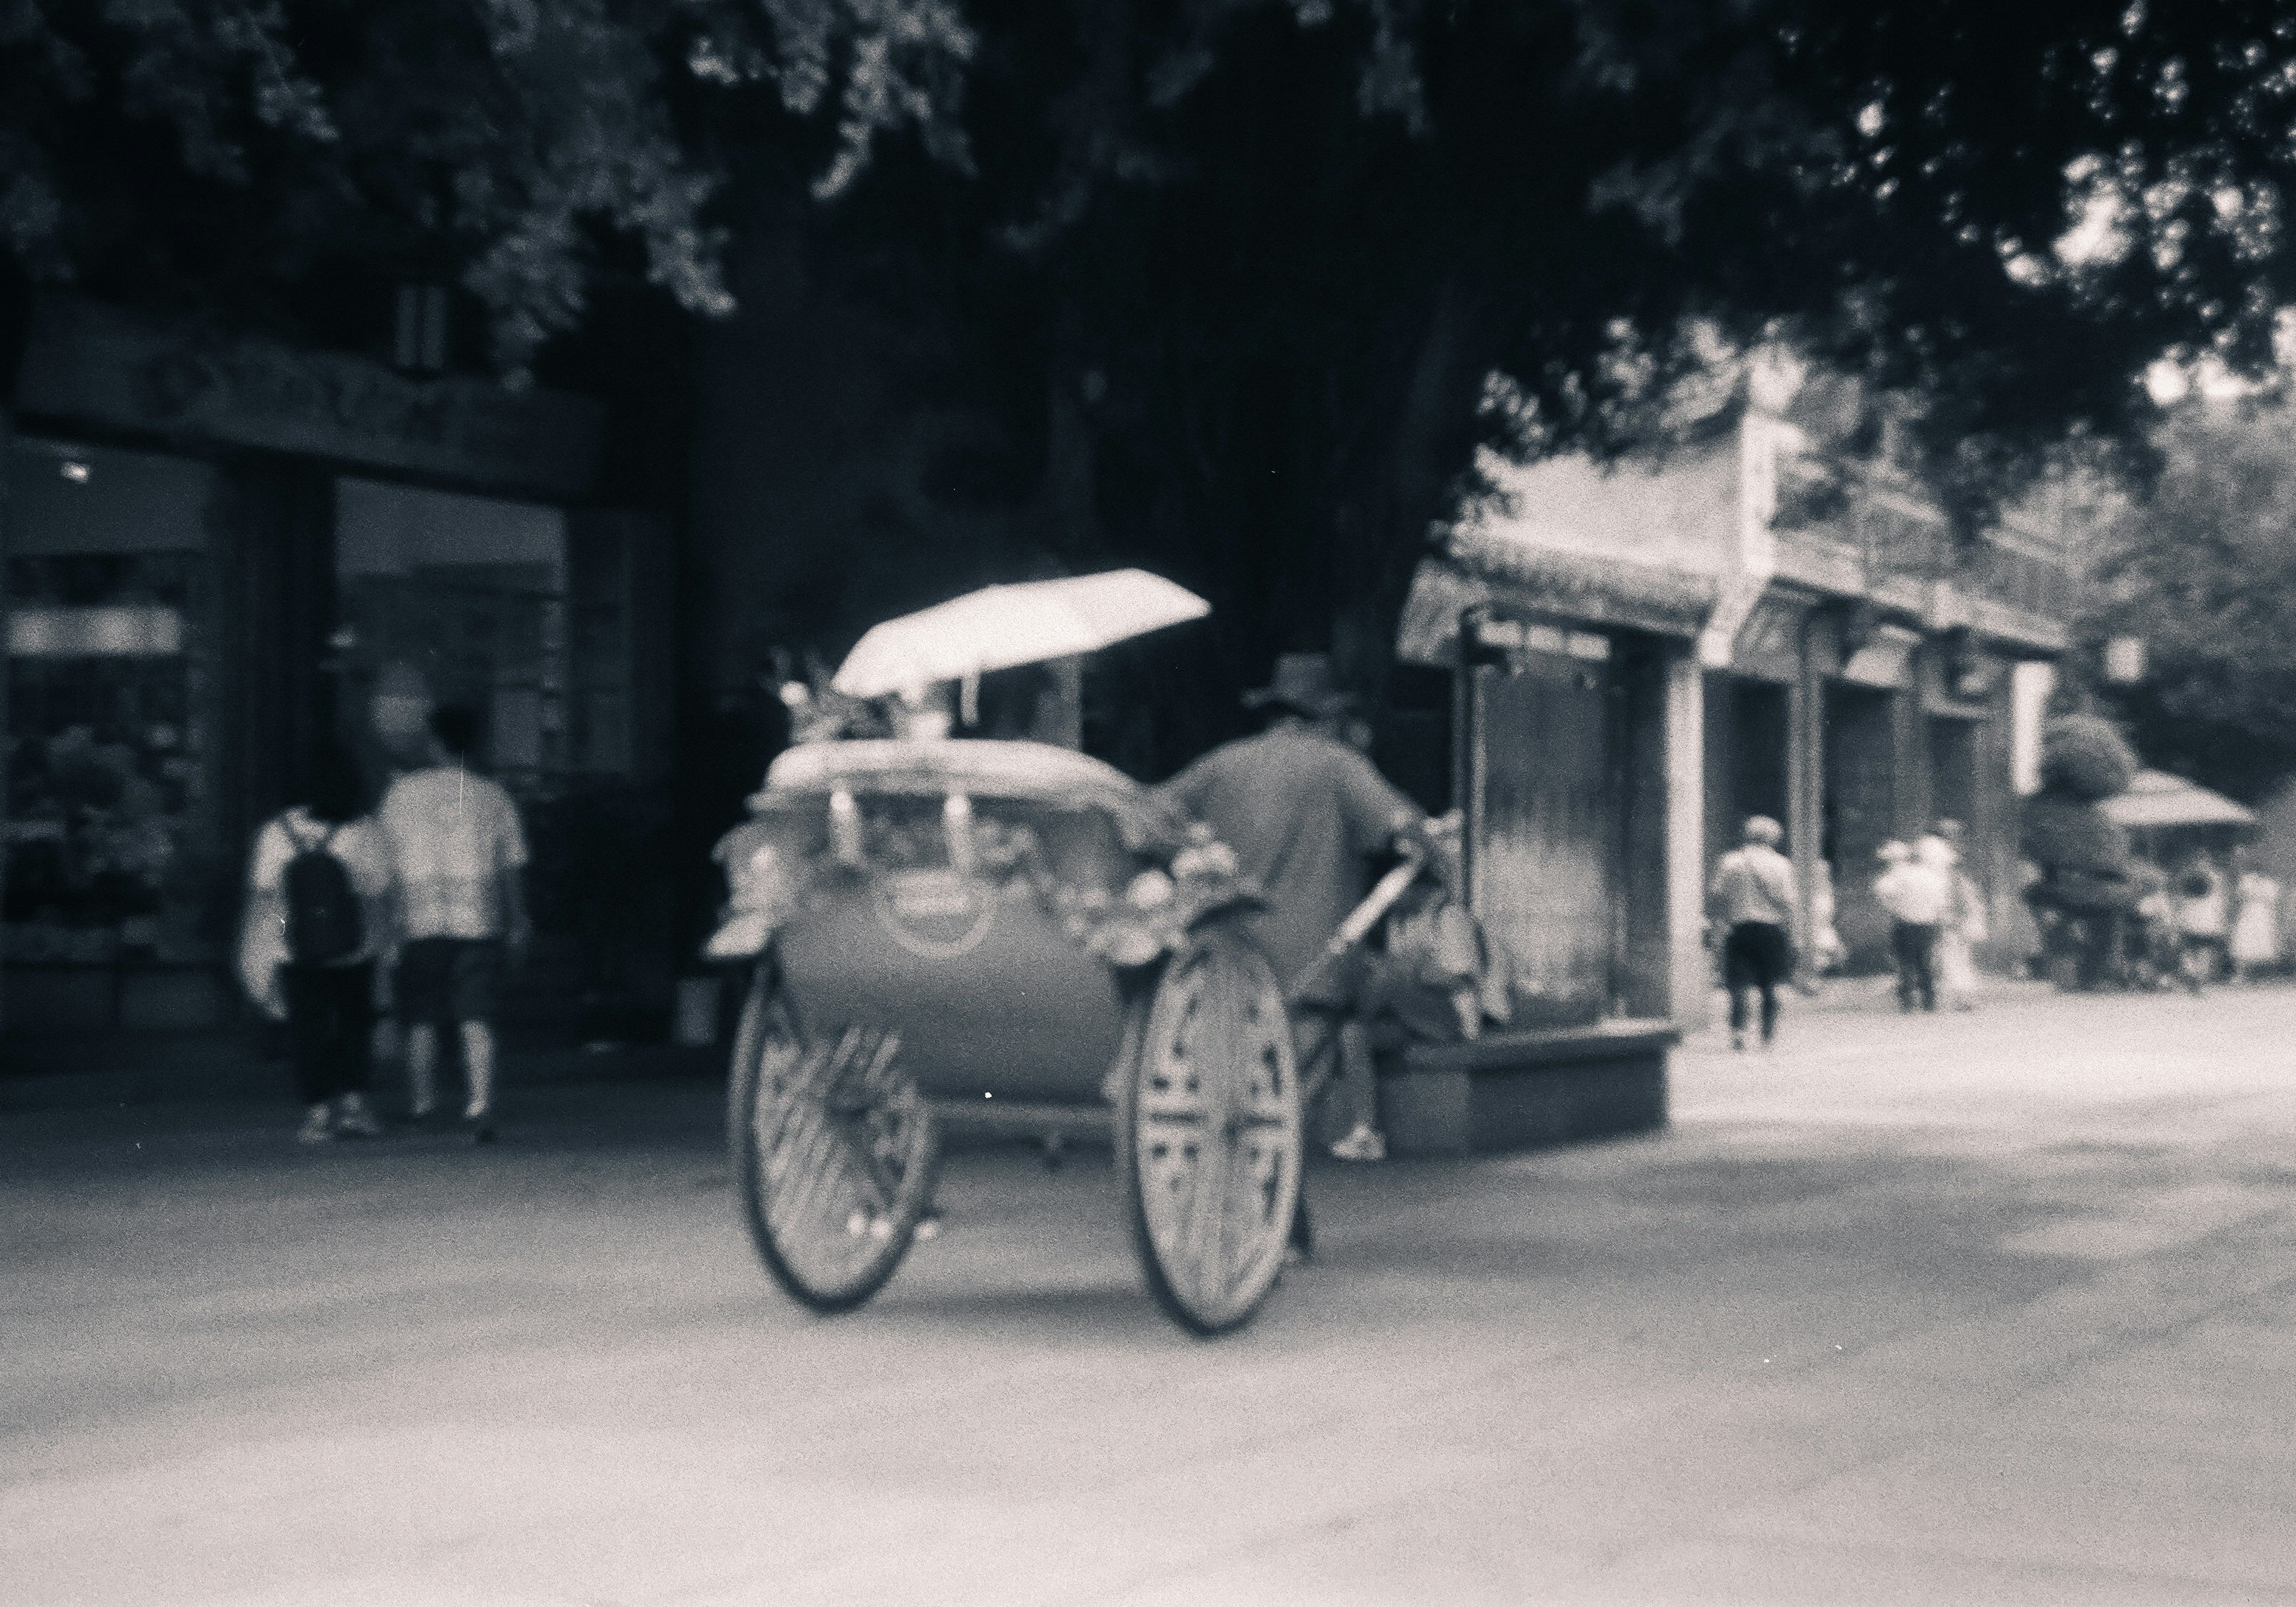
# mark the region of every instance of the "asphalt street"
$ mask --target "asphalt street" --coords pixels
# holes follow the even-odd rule
[[[956,1155],[943,1185],[951,1224],[861,1313],[818,1320],[775,1293],[736,1226],[709,1084],[691,1079],[521,1090],[492,1150],[429,1136],[302,1151],[286,1102],[0,1116],[0,1593],[8,1603],[503,1603],[635,1607],[760,1603],[2296,1603],[2296,988],[2081,999],[2005,989],[1974,1014],[1900,1019],[1866,993],[1792,1013],[1777,1052],[1734,1055],[1708,1033],[1677,1057],[1671,1128],[1636,1140],[1488,1160],[1324,1168],[1314,1177],[1323,1250],[1240,1335],[1192,1341],[1157,1315],[1128,1257],[1104,1154],[1052,1171],[1014,1146]]]

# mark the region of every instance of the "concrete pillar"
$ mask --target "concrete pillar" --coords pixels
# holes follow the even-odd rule
[[[1926,833],[1933,821],[1931,758],[1923,690],[1933,645],[1927,640],[1909,656],[1906,676],[1892,699],[1893,781],[1893,813],[1895,834],[1909,844]]]
[[[1824,779],[1825,761],[1824,682],[1814,660],[1809,622],[1804,623],[1796,676],[1788,691],[1787,817],[1788,849],[1795,869],[1798,891],[1794,939],[1797,954],[1805,967],[1813,956],[1813,898],[1822,857]]]
[[[1672,1018],[1685,1032],[1703,1028],[1710,1004],[1710,965],[1703,946],[1705,771],[1704,670],[1696,651],[1678,651],[1670,655],[1666,668],[1664,774],[1666,805],[1667,885]]]

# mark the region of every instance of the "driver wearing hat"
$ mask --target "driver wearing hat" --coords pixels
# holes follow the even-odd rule
[[[1329,655],[1305,652],[1279,656],[1269,685],[1245,693],[1244,703],[1272,717],[1262,733],[1224,744],[1200,758],[1160,789],[1164,799],[1210,827],[1236,855],[1241,869],[1258,882],[1267,905],[1253,919],[1253,932],[1283,985],[1295,986],[1320,960],[1332,936],[1368,890],[1369,859],[1403,836],[1425,840],[1430,822],[1417,805],[1382,776],[1365,754],[1338,734],[1337,726],[1354,709],[1354,700],[1335,687]],[[1354,1127],[1335,1149],[1371,1158],[1382,1148],[1366,1086],[1354,1092]],[[1349,992],[1345,978],[1332,978],[1310,992],[1303,1003],[1344,1007]]]

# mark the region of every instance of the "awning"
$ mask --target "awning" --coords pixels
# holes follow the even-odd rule
[[[1398,632],[1397,654],[1402,663],[1447,668],[1458,661],[1457,635],[1462,614],[1472,608],[1689,638],[1702,632],[1717,598],[1713,578],[1677,570],[1534,547],[1486,535],[1455,533],[1448,554],[1423,559],[1415,572]]]
[[[2144,829],[2218,825],[2227,826],[2252,825],[2256,818],[2253,813],[2228,798],[2183,778],[2153,769],[2138,772],[2128,791],[2103,802],[2102,808],[2107,816],[2126,828]]]

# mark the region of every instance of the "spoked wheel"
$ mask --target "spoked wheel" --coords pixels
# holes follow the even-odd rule
[[[1302,1111],[1289,1021],[1275,977],[1256,948],[1233,934],[1214,934],[1174,956],[1128,1037],[1127,1062],[1119,1079],[1118,1157],[1134,1241],[1150,1290],[1168,1315],[1192,1332],[1210,1335],[1236,1328],[1253,1315],[1279,1275],[1299,1201],[1302,1160]]]
[[[816,1042],[805,1039],[776,988],[769,962],[758,965],[735,1043],[730,1085],[729,1133],[734,1178],[752,1240],[774,1279],[793,1298],[817,1311],[832,1314],[857,1308],[884,1285],[906,1253],[931,1200],[939,1156],[938,1129],[914,1082],[898,1069],[898,1037],[855,1027]]]

